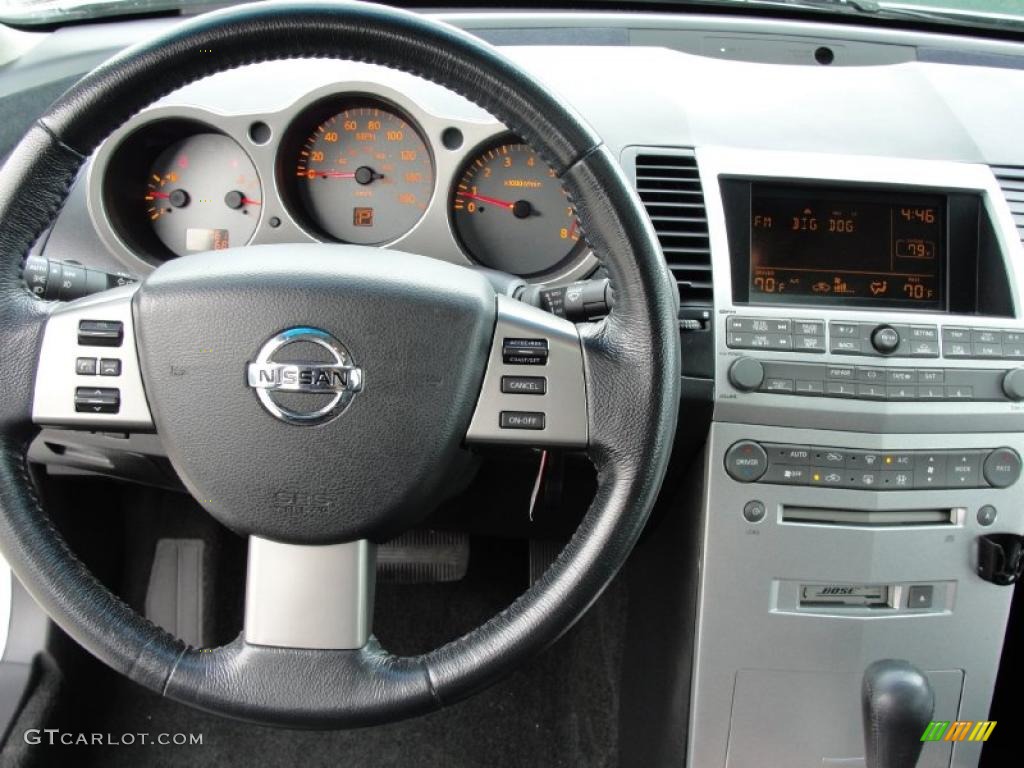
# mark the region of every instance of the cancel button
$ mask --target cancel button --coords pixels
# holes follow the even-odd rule
[[[502,376],[501,383],[501,393],[512,394],[545,395],[546,391],[546,377],[520,376]]]

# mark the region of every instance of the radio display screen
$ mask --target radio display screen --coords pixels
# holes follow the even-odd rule
[[[940,195],[864,190],[844,190],[755,183],[751,185],[749,301],[794,304],[822,304],[929,309],[945,309],[946,241],[946,198]]]

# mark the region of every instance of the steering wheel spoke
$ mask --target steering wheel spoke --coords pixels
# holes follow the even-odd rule
[[[130,285],[90,296],[55,308],[47,318],[36,372],[32,416],[36,425],[94,429],[114,429],[122,431],[152,431],[154,427],[139,368],[131,303],[138,286]]]
[[[250,645],[329,650],[359,649],[366,645],[371,633],[375,585],[376,546],[366,540],[327,545],[302,545],[282,543],[252,535],[249,540],[244,639]]]
[[[575,325],[537,308],[504,296],[498,296],[496,324],[481,392],[466,437],[468,444],[490,444],[584,449],[588,444],[588,421],[586,383],[580,336]]]

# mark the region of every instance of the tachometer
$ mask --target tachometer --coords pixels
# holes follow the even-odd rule
[[[313,130],[299,150],[295,168],[298,196],[307,218],[318,229],[339,241],[369,245],[385,244],[399,238],[413,228],[422,216],[430,200],[434,184],[434,172],[431,154],[417,129],[395,111],[382,105],[367,104],[352,106],[328,117]]]
[[[220,249],[247,244],[258,225],[261,200],[261,185],[255,166],[238,144],[224,134],[200,133],[172,143],[153,162],[143,194],[145,212],[158,239],[175,254]]]
[[[577,255],[583,250],[576,213],[554,171],[526,144],[510,142],[489,148],[470,160],[461,173],[452,194],[451,202],[453,226],[465,249],[471,257],[485,266],[522,276],[536,276],[551,272]]]

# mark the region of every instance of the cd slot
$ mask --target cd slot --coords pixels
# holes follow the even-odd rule
[[[953,526],[962,525],[966,510],[961,507],[932,509],[903,509],[879,511],[875,510],[860,510],[797,506],[784,506],[782,512],[782,523],[848,526],[877,527],[912,526]]]

